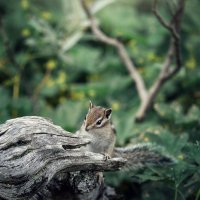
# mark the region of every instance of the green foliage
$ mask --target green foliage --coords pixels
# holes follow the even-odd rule
[[[157,120],[159,121],[159,126],[144,129],[142,135],[140,130],[139,132],[140,136],[139,137],[141,142],[143,140],[153,142],[164,147],[170,155],[172,155],[177,159],[177,163],[171,166],[155,167],[149,167],[145,169],[140,169],[136,171],[132,172],[133,177],[135,181],[139,183],[143,182],[144,185],[148,184],[150,188],[144,190],[144,192],[148,193],[150,197],[147,198],[143,197],[145,199],[157,199],[156,195],[157,196],[163,199],[167,199],[165,192],[163,195],[164,190],[156,190],[157,185],[164,183],[169,193],[167,197],[171,194],[175,200],[176,199],[199,198],[199,188],[200,182],[199,177],[200,173],[199,168],[200,170],[199,154],[200,156],[199,129],[199,117],[200,111],[198,107],[193,105],[187,112],[183,112],[183,107],[176,102],[174,102],[169,105],[165,104],[156,104],[156,110],[159,115]],[[156,181],[158,184],[149,184],[149,181]],[[154,189],[157,193],[153,193]]]
[[[0,14],[4,25],[2,29],[7,34],[0,37],[0,124],[10,118],[28,115],[38,115],[51,118],[55,123],[72,132],[79,128],[87,111],[89,99],[93,100],[95,104],[112,107],[113,111],[113,121],[118,132],[117,145],[123,146],[129,143],[136,144],[142,142],[152,142],[164,147],[166,151],[177,159],[177,163],[173,166],[160,168],[152,167],[133,172],[130,175],[126,173],[116,174],[109,174],[107,180],[126,195],[126,199],[130,199],[129,193],[139,199],[151,200],[160,199],[200,199],[200,149],[199,145],[200,135],[200,93],[199,89],[200,71],[198,66],[200,62],[199,21],[199,0],[187,1],[185,14],[182,25],[182,49],[183,67],[178,75],[164,85],[157,98],[153,109],[149,111],[146,121],[139,123],[134,122],[134,115],[138,109],[140,101],[133,82],[117,55],[115,50],[98,41],[87,28],[88,23],[84,16],[77,0],[42,1],[36,0],[24,0],[14,1],[8,0],[0,2]],[[104,32],[121,40],[125,45],[138,70],[149,87],[155,79],[161,68],[169,42],[168,32],[161,26],[151,12],[151,1],[144,0],[130,1],[132,0],[114,1],[96,1],[96,6],[92,7],[97,14],[97,21]],[[160,13],[168,19],[170,10],[177,1],[160,1]],[[9,47],[12,51],[8,52]],[[127,188],[131,188],[129,192]]]

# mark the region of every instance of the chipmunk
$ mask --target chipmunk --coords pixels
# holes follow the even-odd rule
[[[88,150],[95,153],[100,153],[104,155],[106,160],[107,159],[112,157],[112,156],[115,145],[116,137],[116,132],[112,123],[111,124],[111,119],[112,109],[110,108],[106,108],[98,106],[95,106],[90,100],[89,108],[88,112],[80,129],[78,132],[78,134],[84,135],[90,138],[91,142],[87,147]]]
[[[115,148],[116,136],[116,132],[111,120],[112,108],[107,108],[96,106],[90,101],[89,108],[88,112],[80,129],[76,133],[84,137],[88,137],[91,141],[86,147],[87,150],[96,153],[100,153],[104,155],[106,160],[113,157],[121,157],[127,160],[126,165],[122,168],[127,169],[135,169],[143,167],[149,165],[159,165],[163,166],[165,165],[174,163],[176,161],[172,157],[168,155],[164,155],[161,148],[156,145],[148,143],[133,145],[129,147],[124,148]]]

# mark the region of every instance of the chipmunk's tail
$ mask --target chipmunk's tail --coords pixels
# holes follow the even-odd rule
[[[127,159],[127,162],[123,169],[136,169],[141,168],[152,165],[155,166],[159,165],[162,166],[173,164],[176,162],[174,158],[165,153],[163,149],[154,144],[148,143],[144,143],[146,144],[142,144],[134,145],[129,147],[121,148],[115,148],[113,157],[121,157]]]

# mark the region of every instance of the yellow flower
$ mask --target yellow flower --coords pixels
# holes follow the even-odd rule
[[[45,65],[46,68],[50,70],[54,69],[56,67],[57,63],[54,59],[52,59],[48,60],[48,61]]]
[[[79,91],[80,92],[76,91],[78,92],[74,91],[71,93],[71,98],[74,100],[79,100],[84,98],[85,96],[85,94],[83,92]]]
[[[88,75],[88,80],[91,81],[98,81],[100,78],[101,77],[97,74],[93,74],[89,76]]]
[[[88,91],[88,95],[91,97],[95,97],[96,95],[96,94],[95,90],[92,89]]]
[[[120,109],[120,104],[117,102],[113,102],[111,105],[112,109],[115,110],[115,111]]]
[[[190,59],[186,61],[186,67],[189,69],[195,69],[197,65],[196,60],[193,56],[189,58]]]
[[[144,141],[147,142],[149,142],[149,138],[148,137],[144,137]]]
[[[184,155],[182,154],[181,153],[178,157],[179,160],[184,160]]]
[[[47,11],[43,11],[41,14],[41,17],[46,20],[47,20],[51,19],[52,15],[51,13]]]
[[[28,28],[24,28],[23,30],[22,28],[21,35],[24,37],[28,37],[30,34],[31,33],[29,29]]]
[[[60,72],[57,79],[57,83],[60,84],[64,84],[67,78],[67,76],[65,72],[64,71],[60,71]]]
[[[149,52],[147,55],[147,59],[150,61],[156,61],[157,59],[157,57],[154,52]]]
[[[29,4],[28,0],[21,0],[21,7],[26,10],[29,6]]]

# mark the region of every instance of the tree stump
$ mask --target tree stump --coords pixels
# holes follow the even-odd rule
[[[0,126],[0,199],[13,200],[24,200],[29,199],[33,200],[44,199],[46,200],[65,199],[69,200],[74,199],[88,200],[103,199],[110,199],[116,197],[114,190],[106,186],[101,178],[99,178],[99,172],[111,170],[117,170],[124,165],[126,161],[121,158],[114,158],[106,160],[103,155],[86,151],[80,147],[87,145],[90,141],[87,139],[81,138],[74,134],[70,133],[55,125],[49,120],[41,117],[33,116],[28,116],[9,120]]]

